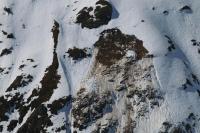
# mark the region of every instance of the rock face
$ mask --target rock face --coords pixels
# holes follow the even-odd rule
[[[56,50],[58,42],[59,28],[59,24],[55,21],[54,20],[54,25],[52,29],[54,43],[53,60],[52,64],[46,69],[46,72],[44,76],[40,82],[41,84],[41,88],[38,88],[33,90],[31,95],[25,100],[23,96],[27,93],[14,93],[14,97],[11,91],[14,91],[20,88],[22,88],[29,85],[33,80],[33,76],[24,74],[16,77],[16,78],[7,89],[8,95],[7,94],[5,99],[2,95],[1,100],[2,104],[1,105],[2,108],[0,118],[1,122],[4,121],[8,121],[9,117],[7,116],[7,112],[13,112],[17,110],[19,111],[19,116],[18,120],[11,120],[9,125],[8,126],[7,131],[9,131],[10,132],[14,130],[17,125],[17,124],[21,124],[23,121],[25,116],[27,115],[28,111],[32,111],[32,113],[26,121],[21,126],[16,132],[21,133],[28,132],[26,133],[47,132],[47,127],[53,126],[53,124],[50,118],[52,117],[52,116],[48,114],[48,110],[53,114],[57,114],[59,110],[63,108],[71,99],[71,97],[64,97],[57,100],[53,101],[53,103],[47,106],[43,103],[48,101],[51,97],[52,96],[55,89],[57,89],[57,86],[61,77],[57,74],[57,70],[59,66]],[[33,62],[33,60],[30,61]]]
[[[110,92],[106,92],[101,94],[97,94],[96,92],[92,92],[87,94],[84,94],[84,92],[79,92],[78,96],[74,99],[73,104],[72,114],[74,118],[73,126],[76,128],[80,128],[78,129],[81,130],[85,129],[97,120],[101,118],[107,113],[108,113],[112,110],[112,106],[111,105],[113,104],[112,95]],[[83,89],[82,87],[81,91]]]
[[[77,18],[76,23],[80,23],[82,28],[86,27],[87,28],[91,29],[93,28],[97,28],[103,25],[109,24],[107,23],[111,20],[112,14],[112,6],[108,1],[104,0],[98,0],[100,1],[96,2],[95,7],[85,7],[81,10],[79,12],[77,15]]]
[[[88,88],[81,88],[74,100],[72,108],[72,113],[74,118],[73,125],[77,132],[88,128],[92,128],[93,132],[133,132],[136,127],[138,119],[140,119],[144,117],[152,110],[159,107],[164,99],[160,91],[153,82],[153,78],[155,78],[155,70],[152,62],[152,58],[146,56],[148,52],[142,45],[142,41],[138,40],[135,36],[127,35],[123,34],[119,29],[110,29],[102,32],[99,40],[95,44],[96,50],[96,62],[94,67],[89,78],[95,78],[95,92],[87,92]],[[136,53],[136,57],[125,57],[126,51],[131,50]]]
[[[16,88],[27,86],[31,81],[32,83],[33,77],[30,75],[25,76],[27,75],[20,75],[22,76],[17,76],[15,80],[13,82],[9,87],[7,90],[7,92],[10,91],[18,89]]]
[[[84,58],[90,57],[91,56],[90,52],[89,54],[87,48],[81,49],[75,47],[72,49],[70,49],[66,52],[70,55],[68,57],[72,58],[74,60],[80,60]]]
[[[130,50],[135,51],[136,55],[136,60],[142,59],[148,52],[143,46],[143,42],[135,37],[134,35],[132,36],[123,34],[119,29],[109,29],[102,32],[100,37],[98,41],[95,44],[95,48],[96,46],[99,50],[97,55],[96,58],[98,61],[99,62],[104,65],[108,65],[108,66],[113,64],[117,61],[123,58],[129,49]]]
[[[191,133],[195,132],[195,129],[194,129],[196,125],[197,119],[196,121],[196,116],[192,113],[190,113],[188,117],[183,121],[182,122],[176,123],[171,124],[170,122],[165,122],[163,123],[161,128],[159,132],[160,133]]]

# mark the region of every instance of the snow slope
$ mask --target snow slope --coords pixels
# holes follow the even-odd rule
[[[5,112],[0,113],[0,132],[83,132],[87,133],[97,129],[97,125],[101,125],[98,132],[125,132],[148,133],[156,133],[161,132],[164,122],[171,123],[166,132],[174,133],[179,127],[187,133],[200,133],[200,127],[199,119],[200,113],[200,87],[198,79],[200,79],[200,42],[199,29],[200,15],[200,0],[134,0],[107,0],[112,6],[112,17],[108,24],[103,25],[97,28],[82,28],[76,21],[77,15],[82,8],[86,7],[95,6],[96,0],[12,0],[0,0],[0,52],[11,47],[13,52],[0,56],[0,92],[2,108],[5,108]],[[106,29],[118,28],[124,35],[134,35],[140,40],[142,40],[144,46],[153,57],[134,61],[134,64],[127,68],[131,79],[139,79],[136,81],[127,81],[144,90],[148,91],[147,84],[154,90],[159,92],[154,98],[159,100],[159,106],[150,107],[151,99],[146,102],[137,103],[142,107],[134,105],[131,111],[125,107],[125,103],[133,104],[137,98],[126,98],[129,90],[117,91],[116,89],[118,84],[107,82],[111,78],[120,82],[127,62],[130,61],[125,56],[112,66],[106,67],[97,61],[98,49],[94,45],[99,39],[101,33]],[[61,77],[53,90],[52,95],[45,100],[39,102],[38,107],[31,108],[31,102],[41,96],[39,95],[32,97],[34,89],[43,89],[42,81],[45,74],[48,73],[48,67],[53,66],[53,61],[56,53],[59,67],[54,71]],[[101,101],[112,107],[102,106],[99,108],[105,108],[104,112],[102,116],[89,121],[83,129],[73,125],[81,114],[73,114],[73,109],[84,104],[80,102],[88,95],[87,101],[95,101],[85,107],[90,108],[103,99],[112,99],[112,100]],[[69,57],[68,49],[75,47],[82,49],[86,48],[90,48],[91,56],[75,61]],[[41,116],[41,113],[46,111],[37,112],[43,104],[47,109],[48,118],[53,123],[47,126],[42,121],[47,119],[46,116],[42,116],[42,120],[30,119],[32,113]],[[65,99],[64,105],[54,115],[46,105],[53,104],[54,101],[68,97],[68,101]],[[19,120],[20,116],[19,111],[22,105],[29,107],[21,123],[18,121],[12,130],[7,130],[12,120]],[[32,75],[32,80],[25,85],[20,86],[15,84],[16,78],[21,75]],[[19,109],[9,102],[7,102],[18,93],[23,95],[23,102],[20,102]],[[59,24],[58,44],[55,50],[55,39],[51,31],[55,21]],[[41,131],[40,128],[31,131],[31,126],[23,126],[28,120],[45,125]],[[140,116],[138,112],[144,106],[148,110],[144,115]],[[181,123],[188,122],[191,127],[187,130]],[[116,65],[121,66],[117,75],[114,71]],[[150,75],[150,79],[141,77],[141,75],[147,73]],[[11,91],[6,90],[13,84],[17,87]],[[51,74],[49,80],[45,84],[50,84],[54,78]],[[194,121],[187,118],[192,114],[196,117]],[[109,75],[102,75],[104,71],[111,71]],[[111,91],[111,95],[104,94],[105,91]],[[101,98],[96,101],[89,96]],[[12,39],[7,36],[12,33],[14,36]],[[184,6],[188,6],[189,9],[181,10]],[[5,113],[8,119],[2,120]],[[80,92],[81,88],[85,88],[84,92]],[[56,130],[60,127],[64,128],[61,130]],[[12,12],[5,11],[9,8]],[[85,108],[80,108],[82,113]],[[137,77],[136,70],[140,75]],[[128,125],[134,123],[136,126]],[[149,69],[150,65],[154,67]],[[3,31],[7,32],[6,36]],[[128,119],[132,119],[133,123]],[[35,123],[31,123],[33,127]],[[195,125],[193,128],[193,121]]]

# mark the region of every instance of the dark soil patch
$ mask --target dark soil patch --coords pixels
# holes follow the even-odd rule
[[[109,29],[102,32],[99,39],[95,44],[94,46],[98,48],[99,49],[98,53],[96,57],[96,60],[100,63],[107,66],[110,66],[119,60],[125,55],[128,50],[132,50],[135,51],[136,55],[136,60],[139,60],[146,56],[146,55],[148,52],[143,46],[143,42],[135,37],[134,35],[126,35],[122,33],[119,29],[115,28],[113,29]]]
[[[77,18],[76,23],[77,23],[81,24],[82,28],[86,27],[90,29],[95,28],[97,28],[103,25],[109,24],[107,23],[111,20],[112,14],[112,5],[108,2],[104,0],[99,0],[96,4],[94,8],[92,7],[85,7],[81,10],[79,12],[77,15]],[[94,15],[89,14],[92,12],[94,12]]]
[[[13,48],[12,47],[10,48],[6,49],[8,48],[3,49],[0,55],[1,56],[7,55],[12,53]]]
[[[91,57],[91,54],[88,54],[87,49],[86,48],[82,49],[81,49],[74,47],[72,50],[71,48],[66,52],[70,55],[67,57],[70,57],[74,60],[79,60],[84,58]]]

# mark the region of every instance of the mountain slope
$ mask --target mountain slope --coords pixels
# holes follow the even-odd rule
[[[0,132],[32,133],[45,132],[71,132],[96,133],[101,132],[107,133],[119,132],[130,133],[134,132],[139,133],[196,133],[200,132],[200,125],[199,121],[200,87],[199,83],[200,75],[200,38],[198,34],[200,29],[198,25],[200,21],[200,11],[199,9],[200,1],[196,0],[176,0],[172,1],[160,0],[107,0],[58,0],[28,0],[24,1],[18,0],[0,0],[0,117]]]

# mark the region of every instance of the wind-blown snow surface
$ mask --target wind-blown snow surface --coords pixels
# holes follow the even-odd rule
[[[118,28],[125,34],[130,35],[134,35],[143,42],[144,47],[148,50],[150,54],[154,55],[153,60],[143,61],[148,64],[143,66],[154,65],[153,72],[155,77],[151,78],[153,86],[158,89],[162,97],[162,101],[160,105],[149,110],[144,117],[135,118],[134,110],[129,116],[137,122],[136,126],[133,130],[138,133],[156,133],[160,131],[163,123],[167,121],[176,126],[185,120],[192,112],[198,120],[200,118],[200,100],[199,93],[200,87],[197,82],[200,77],[200,47],[194,44],[191,40],[200,41],[200,30],[199,26],[200,20],[200,0],[109,0],[113,7],[113,14],[112,18],[108,24],[94,29],[82,28],[79,24],[75,23],[77,14],[83,7],[94,6],[97,0],[6,0],[0,0],[0,31],[6,31],[8,34],[13,33],[15,39],[9,38],[1,32],[0,35],[0,50],[13,47],[12,53],[0,57],[0,67],[5,69],[0,76],[0,95],[5,97],[8,94],[13,96],[18,92],[25,94],[23,98],[26,104],[27,99],[31,96],[32,92],[35,88],[41,88],[41,81],[46,73],[46,69],[51,65],[53,60],[54,42],[51,30],[55,21],[59,23],[59,31],[58,42],[56,50],[59,66],[56,73],[61,77],[57,86],[50,98],[44,104],[51,104],[52,102],[65,96],[70,96],[75,99],[78,98],[77,93],[82,88],[86,88],[86,92],[96,91],[96,84],[105,88],[98,76],[98,72],[90,72],[93,71],[101,71],[101,68],[95,68],[95,54],[94,45],[99,38],[101,32],[107,29]],[[65,124],[65,129],[57,132],[92,132],[97,122],[92,121],[87,127],[81,130],[73,126],[74,117],[71,112],[71,104],[61,109],[58,114],[50,118],[53,124],[47,128],[46,132],[56,132],[55,129]],[[121,115],[120,122],[118,121],[116,130],[112,129],[107,130],[107,132],[127,132],[121,129],[126,125],[125,119],[123,122],[123,114],[119,111],[123,104],[124,99],[123,92],[117,92],[115,101],[116,115]],[[92,57],[85,58],[76,62],[69,58],[67,53],[68,49],[75,47],[82,49],[85,48],[92,48]],[[33,76],[32,82],[25,86],[18,87],[17,89],[10,92],[5,92],[8,88],[18,76],[23,74],[27,75],[29,74]],[[18,110],[11,111],[6,114],[10,117],[7,121],[1,121],[2,128],[2,132],[9,132],[7,128],[11,120],[15,119],[18,120],[19,116]],[[24,124],[35,109],[27,112],[22,122],[17,124],[11,132],[19,132],[19,128]],[[194,130],[189,130],[196,133],[200,133],[200,124],[197,120],[195,124]],[[179,10],[186,5],[190,7],[193,12],[183,12]],[[10,8],[14,14],[8,14],[4,9],[5,7]],[[171,50],[168,49],[172,43],[175,48]],[[22,64],[26,65],[22,69],[18,69]],[[104,122],[106,118],[96,120]],[[141,86],[145,84],[141,81]],[[118,102],[121,98],[122,103]],[[127,128],[133,128],[131,125]],[[167,14],[162,12],[167,11]],[[33,59],[34,61],[26,60]]]

